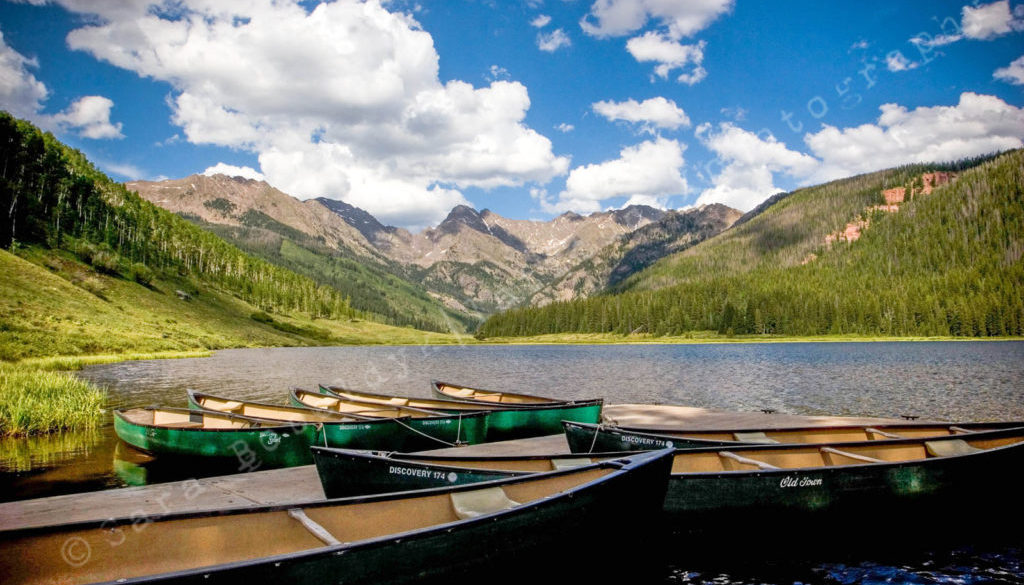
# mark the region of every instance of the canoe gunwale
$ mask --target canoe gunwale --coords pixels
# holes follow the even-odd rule
[[[324,385],[322,384],[318,386],[326,391],[326,395],[339,396],[335,390],[370,395],[384,399],[391,398],[407,398],[411,400],[425,400],[449,402],[458,405],[475,406],[480,407],[483,412],[546,410],[559,410],[577,408],[599,405],[603,406],[604,400],[600,398],[571,401],[559,401],[548,404],[521,404],[521,405],[470,400],[466,399],[462,400],[449,397],[443,398],[426,398],[422,399],[414,397],[398,396],[379,394],[370,392],[350,390],[336,386]]]
[[[412,418],[407,416],[403,417],[385,418],[356,415],[343,414],[307,406],[288,406],[248,401],[240,401],[249,404],[254,404],[262,406],[303,409],[319,414],[336,416],[339,420],[329,421],[295,421],[294,424],[310,425],[318,429],[324,427],[368,424],[373,425],[387,426],[397,420],[404,422]],[[246,415],[235,415],[260,421],[279,422],[293,422],[275,418]],[[196,411],[223,414],[230,414],[219,411],[209,409],[197,404]],[[217,399],[224,398],[202,393],[196,393],[197,396],[205,396]],[[355,420],[342,420],[350,415]]]
[[[239,432],[300,430],[304,427],[314,427],[319,423],[303,422],[297,422],[286,424],[277,424],[273,426],[261,426],[234,428],[174,427],[149,423],[140,423],[124,417],[122,413],[128,410],[158,410],[179,411],[183,413],[212,414],[256,423],[260,425],[265,425],[269,422],[278,423],[283,422],[278,420],[258,418],[204,409],[197,410],[193,409],[184,409],[176,407],[154,407],[139,407],[127,409],[114,409],[114,415],[126,424],[137,427],[165,429],[178,431],[213,432]]]
[[[372,420],[389,419],[410,420],[422,421],[443,420],[450,419],[454,417],[458,417],[464,419],[481,418],[485,417],[488,413],[487,411],[471,411],[456,413],[447,413],[411,407],[400,407],[398,408],[429,413],[431,416],[417,417],[407,416],[395,417],[377,417],[362,415]],[[299,393],[309,394],[320,397],[328,396],[300,388],[293,388],[290,395],[301,403],[298,399]],[[390,408],[386,405],[369,403],[361,403],[369,407],[375,407]],[[328,412],[335,412],[328,409],[306,405],[307,407],[319,410],[324,410]],[[345,402],[359,402],[349,400],[335,396],[329,396]]]
[[[541,406],[549,404],[561,404],[599,401],[603,403],[603,399],[589,399],[582,401],[565,400],[536,395],[510,392],[494,391],[479,388],[475,388],[436,380],[431,380],[431,388],[434,393],[450,400],[475,404],[479,403],[488,404],[500,404],[516,408]],[[500,403],[474,399],[470,398],[461,398],[452,396],[447,394],[440,389],[441,385],[467,389],[511,396],[522,396],[547,402],[522,403],[518,404],[512,403]]]
[[[322,409],[318,409],[305,405],[301,406],[295,405],[284,405],[265,402],[224,397],[197,391],[192,389],[187,389],[187,393],[190,405],[195,405],[198,410],[202,410],[216,412],[226,414],[234,414],[207,408],[202,405],[198,400],[204,397],[217,400],[236,401],[241,403],[264,407],[279,408],[290,408],[301,409],[320,414],[326,414],[336,417],[340,419],[348,417],[360,422],[371,421],[377,420],[377,418],[353,413],[339,413],[329,411],[325,413]],[[247,415],[234,415],[265,420],[281,420],[279,419],[268,419],[265,417],[258,417]],[[340,420],[337,422],[344,422]]]

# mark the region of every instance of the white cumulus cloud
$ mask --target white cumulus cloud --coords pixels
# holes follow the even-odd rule
[[[53,122],[62,128],[74,129],[83,137],[94,139],[116,139],[123,138],[121,123],[111,123],[110,116],[114,103],[108,98],[101,96],[84,96],[74,102],[64,111],[52,117]]]
[[[676,39],[691,36],[704,29],[721,15],[731,10],[734,4],[734,0],[690,0],[686,1],[672,0],[596,0],[589,13],[580,23],[584,31],[593,36],[604,37],[620,36],[632,33],[643,28],[650,18],[668,29],[670,35]]]
[[[993,77],[1014,85],[1024,85],[1024,55],[1011,62],[1007,67],[998,69],[993,73]]]
[[[538,28],[542,28],[548,25],[552,20],[550,16],[541,14],[543,15],[539,15],[530,22],[531,26]]]
[[[690,125],[690,119],[682,109],[673,101],[660,96],[639,102],[631,99],[622,102],[602,101],[592,104],[593,111],[611,121],[624,121],[638,124],[649,129],[659,128],[673,130]]]
[[[684,44],[662,33],[651,31],[627,41],[627,51],[639,62],[657,62],[654,72],[659,78],[666,79],[673,70],[680,69],[681,71],[676,80],[681,83],[692,85],[700,82],[707,76],[707,72],[702,65],[706,41],[690,44]]]
[[[1000,0],[989,4],[974,7],[964,6],[962,10],[962,19],[961,26],[964,36],[972,39],[987,40],[1013,32],[1021,30],[1024,23],[1018,14],[1011,13],[1008,0]]]
[[[706,148],[716,154],[717,172],[712,179],[712,186],[702,192],[696,201],[696,205],[719,203],[744,211],[751,209],[772,195],[781,191],[774,183],[776,175],[781,173],[796,178],[806,177],[818,168],[819,162],[809,155],[787,148],[785,144],[769,135],[763,137],[728,123],[721,123],[716,132],[709,123],[697,127],[696,134]]]
[[[538,48],[543,51],[548,52],[554,52],[561,48],[571,46],[571,40],[563,29],[559,28],[547,33],[539,33],[537,39]]]
[[[42,104],[47,98],[49,93],[45,85],[37,79],[30,69],[38,68],[38,62],[33,59],[28,59],[6,44],[1,31],[0,34],[0,108],[7,110],[14,116],[22,118],[31,118],[43,108]]]
[[[618,158],[604,162],[576,167],[570,172],[565,188],[554,201],[543,192],[535,192],[543,210],[550,213],[573,211],[581,213],[590,213],[601,210],[607,200],[626,197],[633,201],[654,202],[663,207],[670,196],[684,194],[688,189],[688,183],[682,175],[685,146],[677,141],[659,137],[621,150]]]
[[[443,84],[438,78],[438,56],[431,37],[410,15],[390,11],[378,0],[341,0],[308,8],[294,0],[255,0],[230,4],[212,0],[183,0],[172,4],[142,1],[130,3],[57,0],[70,9],[88,16],[87,24],[68,34],[68,46],[142,76],[170,83],[172,118],[189,142],[246,149],[257,154],[263,176],[278,188],[300,197],[328,196],[365,208],[386,222],[411,227],[429,225],[442,219],[453,204],[466,202],[459,189],[470,187],[516,186],[531,182],[543,183],[568,171],[569,158],[553,154],[550,140],[523,123],[531,102],[525,85],[495,77],[481,88],[456,79]]]
[[[218,164],[208,168],[200,174],[210,176],[221,174],[231,177],[238,177],[260,181],[264,180],[263,175],[251,167],[230,165],[220,161]]]

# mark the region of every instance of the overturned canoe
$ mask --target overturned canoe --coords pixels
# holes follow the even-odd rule
[[[266,582],[319,585],[326,583],[418,583],[453,578],[493,579],[495,575],[536,576],[538,560],[552,563],[544,569],[545,576],[569,577],[580,570],[576,563],[555,562],[569,552],[599,552],[615,546],[605,537],[608,530],[632,532],[651,522],[662,505],[671,457],[670,451],[653,452],[570,470],[520,477],[480,485],[301,504],[160,515],[141,521],[136,517],[0,532],[0,571],[7,585],[31,583],[221,583]]]
[[[284,406],[220,397],[188,390],[189,406],[196,409],[230,413],[253,418],[298,423],[309,423],[315,426],[313,444],[340,448],[393,450],[403,448],[417,437],[406,437],[412,433],[407,427],[408,420],[391,418],[374,418],[351,413],[343,414],[308,407]]]
[[[630,455],[625,453],[597,454],[583,456],[572,454],[521,456],[441,456],[421,454],[364,451],[313,447],[313,457],[326,497],[342,497],[462,485],[518,476],[573,468]]]
[[[575,453],[627,451],[669,448],[683,449],[720,446],[725,447],[742,444],[838,443],[958,435],[987,430],[996,430],[1024,426],[1024,421],[1007,422],[957,423],[915,423],[872,425],[843,425],[784,428],[699,430],[674,430],[661,428],[627,427],[590,424],[566,421],[563,427],[571,451]]]
[[[486,441],[487,424],[486,413],[481,411],[447,413],[405,406],[385,405],[345,399],[335,395],[330,395],[294,388],[291,392],[291,399],[294,404],[335,413],[350,414],[388,419],[393,419],[408,431],[402,436],[403,447],[395,447],[400,450],[414,451],[466,444],[477,444]]]
[[[254,419],[231,414],[175,408],[146,407],[114,411],[114,430],[120,439],[134,448],[157,455],[185,457],[197,456],[237,463],[239,471],[250,471],[258,468],[300,465],[311,463],[310,446],[314,439],[314,425],[306,423],[288,423]]]
[[[321,392],[351,400],[383,405],[412,407],[450,413],[457,412],[486,411],[487,441],[498,441],[557,434],[562,433],[562,421],[566,420],[587,423],[598,423],[601,419],[603,401],[599,399],[594,400],[509,407],[502,403],[471,402],[452,400],[400,397],[345,389],[337,386],[320,385]]]
[[[440,397],[462,401],[492,403],[496,403],[508,406],[521,406],[543,404],[548,404],[568,402],[564,400],[533,395],[507,392],[494,391],[468,387],[434,380],[430,383],[434,393]]]

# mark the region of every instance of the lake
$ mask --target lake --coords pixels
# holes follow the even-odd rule
[[[1024,342],[770,343],[673,345],[337,347],[224,350],[208,358],[127,362],[87,367],[79,375],[109,388],[112,408],[152,405],[184,406],[186,388],[228,396],[284,403],[290,387],[315,388],[317,383],[414,396],[430,397],[429,382],[434,379],[493,389],[526,392],[562,398],[603,398],[610,403],[662,403],[750,411],[768,408],[791,414],[897,417],[903,415],[960,421],[1024,420]],[[922,582],[991,582],[1024,583],[1024,536],[1013,541],[912,551],[886,558],[803,559],[779,566],[722,566],[711,560],[706,566],[670,562],[664,572],[665,583]],[[0,441],[0,482],[3,501],[187,478],[205,474],[200,470],[167,469],[118,443],[109,424],[97,432]]]

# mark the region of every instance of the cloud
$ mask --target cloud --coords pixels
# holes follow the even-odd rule
[[[728,123],[719,124],[717,132],[713,131],[712,126],[706,123],[697,128],[696,135],[703,145],[716,155],[716,162],[707,164],[708,170],[717,162],[718,168],[710,188],[704,190],[696,201],[696,205],[719,203],[744,211],[751,209],[772,195],[781,191],[774,183],[775,176],[781,173],[797,178],[807,177],[818,169],[819,162],[809,155],[789,149],[771,135],[763,137]]]
[[[42,103],[47,99],[49,93],[45,85],[37,79],[29,69],[38,68],[38,62],[34,59],[28,59],[6,44],[2,32],[0,32],[0,108],[7,110],[14,116],[22,118],[33,118],[43,107]]]
[[[536,28],[542,28],[548,25],[552,20],[550,16],[541,14],[543,15],[539,15],[529,23],[530,25]]]
[[[731,10],[734,4],[734,0],[691,0],[684,2],[676,0],[596,0],[589,13],[581,20],[580,25],[587,34],[598,37],[610,37],[627,35],[643,28],[650,18],[660,25],[667,28],[669,36],[676,40],[694,35],[708,26],[721,15]]]
[[[555,125],[555,129],[562,133],[567,133],[571,132],[575,129],[574,125],[562,122],[556,126]]]
[[[551,141],[523,123],[531,102],[525,85],[496,78],[487,86],[477,87],[456,79],[443,84],[438,77],[438,56],[429,34],[408,14],[389,12],[379,0],[327,2],[308,9],[294,0],[227,4],[210,0],[188,0],[167,4],[58,0],[68,8],[87,15],[89,23],[68,34],[68,45],[116,66],[172,85],[172,119],[188,142],[243,149],[256,153],[267,181],[297,197],[329,196],[366,209],[388,223],[417,227],[440,221],[455,203],[465,203],[459,188],[517,186],[532,182],[543,183],[568,171],[569,158],[553,154]]]
[[[1008,0],[1000,0],[993,3],[976,7],[964,6],[962,10],[962,19],[961,26],[963,34],[968,38],[980,40],[987,40],[1016,31],[1022,30],[1022,20],[1019,14],[1015,15],[1011,13]]]
[[[604,101],[593,103],[593,111],[611,121],[619,120],[639,124],[646,129],[652,132],[654,128],[674,130],[690,125],[690,120],[683,110],[677,106],[675,102],[662,97],[654,97],[641,102],[630,99],[623,102]]]
[[[202,175],[211,176],[219,174],[231,177],[240,177],[260,181],[265,180],[262,174],[250,167],[246,166],[236,166],[220,162],[216,165],[208,168],[201,173]]]
[[[994,72],[993,77],[1014,85],[1024,85],[1024,55],[1011,62],[1007,67],[998,69]]]
[[[543,51],[548,52],[554,52],[561,48],[571,46],[571,40],[563,29],[559,28],[549,33],[539,33],[537,39],[538,48]]]
[[[945,33],[932,37],[926,33],[922,33],[910,39],[911,44],[930,49],[951,44],[966,38],[976,40],[990,40],[1009,33],[1024,30],[1024,5],[1018,6],[1011,12],[1008,0],[999,0],[992,3],[979,6],[963,6],[961,14],[961,22],[950,27],[953,32]]]
[[[576,167],[570,172],[565,188],[554,202],[544,191],[533,191],[544,212],[555,213],[570,211],[589,213],[601,210],[606,200],[623,197],[650,202],[658,201],[662,207],[670,196],[682,194],[688,190],[687,182],[681,173],[684,162],[683,153],[686,147],[677,141],[659,137],[621,150],[618,158],[600,163]]]
[[[919,64],[911,61],[898,50],[887,53],[886,60],[886,64],[889,71],[894,72],[900,72],[910,70],[917,68]]]
[[[676,69],[684,69],[676,79],[678,82],[693,85],[701,81],[707,76],[707,72],[702,66],[706,44],[703,40],[694,44],[683,44],[663,34],[651,31],[641,36],[630,39],[627,43],[627,49],[638,62],[654,62],[658,63],[654,71],[655,75],[663,79],[667,79],[669,73]],[[684,70],[689,66],[691,67],[688,71]]]
[[[825,181],[909,163],[950,161],[1024,146],[1024,109],[1010,105],[997,97],[964,92],[955,106],[920,107],[913,110],[893,103],[880,106],[881,113],[876,124],[867,124],[842,130],[826,125],[819,132],[806,134],[804,140],[811,151],[823,164],[810,178],[814,181]]]
[[[93,139],[119,139],[125,136],[121,133],[122,123],[112,124],[109,120],[114,101],[102,96],[84,96],[73,103],[64,111],[51,117],[53,121],[60,128],[77,130],[78,134],[83,137]]]

